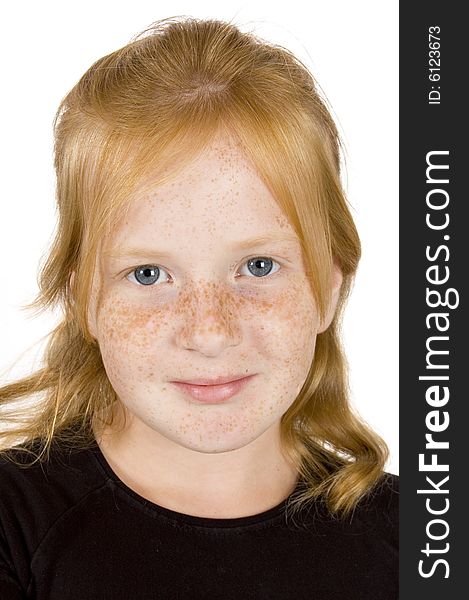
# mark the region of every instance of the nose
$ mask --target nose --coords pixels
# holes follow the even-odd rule
[[[239,345],[242,335],[236,308],[230,294],[219,289],[213,285],[201,290],[194,290],[187,299],[186,308],[183,312],[183,320],[179,335],[179,342],[181,346],[187,349],[196,351],[207,356],[216,356],[222,353],[227,347]]]

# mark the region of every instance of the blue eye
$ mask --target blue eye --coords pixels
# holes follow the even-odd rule
[[[246,263],[250,273],[254,275],[258,278],[269,274],[272,270],[274,261],[267,257],[256,257],[249,259]]]
[[[142,265],[133,270],[127,277],[133,275],[136,281],[142,285],[146,286],[150,286],[154,284],[159,278],[162,269],[164,273],[164,270],[155,265]]]
[[[160,276],[161,272],[166,273],[166,270],[156,265],[147,264],[139,266],[126,275],[126,278],[131,281],[130,277],[132,276],[134,281],[143,286],[151,286],[160,280]],[[276,262],[270,258],[261,256],[248,259],[243,266],[246,265],[251,275],[258,279],[263,279],[272,272],[273,266]]]

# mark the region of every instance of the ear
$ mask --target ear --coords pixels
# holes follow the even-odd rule
[[[334,317],[336,310],[341,288],[343,279],[343,275],[341,269],[334,259],[334,261],[331,276],[331,299],[329,307],[324,320],[320,325],[317,333],[321,333],[325,331],[330,325]]]

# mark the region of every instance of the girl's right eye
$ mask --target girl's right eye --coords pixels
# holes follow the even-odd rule
[[[130,281],[135,281],[139,284],[146,286],[150,286],[157,282],[159,278],[161,271],[166,272],[165,270],[155,265],[143,265],[136,268],[126,275],[126,278]],[[129,279],[132,275],[133,279]]]

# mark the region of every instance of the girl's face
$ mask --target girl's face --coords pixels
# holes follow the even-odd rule
[[[333,315],[337,294],[327,320],[321,330],[313,296],[307,280],[298,238],[253,167],[231,138],[219,135],[209,148],[172,180],[144,194],[134,196],[129,213],[110,238],[104,241],[101,257],[100,282],[96,278],[89,316],[90,331],[98,341],[107,375],[125,409],[157,434],[187,448],[201,452],[221,452],[244,446],[278,424],[281,417],[294,401],[306,378],[314,354],[316,335],[328,326]],[[221,403],[201,404],[170,382],[174,380],[190,381],[199,378],[236,377],[255,375],[241,391]],[[341,281],[337,274],[337,292]],[[100,303],[96,302],[101,287]]]

